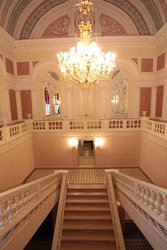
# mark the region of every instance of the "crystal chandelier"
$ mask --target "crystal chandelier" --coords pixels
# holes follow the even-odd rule
[[[89,89],[91,85],[92,85],[102,80],[105,80],[109,78],[111,74],[111,72],[115,66],[115,55],[110,52],[106,53],[101,52],[99,47],[92,39],[92,26],[87,17],[93,3],[88,0],[79,0],[78,5],[83,18],[78,26],[80,33],[80,40],[77,44],[77,50],[73,46],[69,52],[61,52],[57,55],[58,59],[59,67],[63,76],[64,80],[68,80],[76,84],[81,85],[83,89]]]

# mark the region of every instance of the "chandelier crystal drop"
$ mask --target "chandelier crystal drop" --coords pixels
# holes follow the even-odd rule
[[[83,89],[89,89],[91,85],[92,85],[100,81],[106,80],[110,77],[111,73],[115,66],[115,60],[116,56],[110,52],[106,53],[101,52],[100,47],[93,41],[92,36],[92,26],[87,17],[90,10],[92,6],[92,2],[88,0],[80,0],[77,5],[82,13],[82,20],[78,26],[80,33],[80,40],[77,44],[77,49],[74,47],[71,48],[69,52],[61,52],[57,55],[58,59],[59,67],[63,75],[64,80],[68,80],[76,84],[81,85]]]

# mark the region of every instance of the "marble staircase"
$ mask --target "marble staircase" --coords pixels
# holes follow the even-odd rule
[[[104,249],[102,250],[117,249],[116,245],[112,220],[109,203],[107,192],[107,190],[104,184],[84,185],[74,185],[68,185],[67,192],[66,202],[65,207],[64,220],[62,234],[61,246],[61,250],[76,250],[81,249],[93,250]]]

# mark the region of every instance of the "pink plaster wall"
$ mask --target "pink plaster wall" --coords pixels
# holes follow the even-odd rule
[[[11,148],[2,153],[0,150],[0,192],[10,189],[17,186],[21,184],[34,168],[33,151],[32,143],[32,139],[28,139],[23,142],[17,145],[13,144],[13,148]]]
[[[78,166],[78,152],[75,148],[71,148],[68,143],[68,137],[54,137],[55,135],[51,136],[42,137],[35,137],[34,136],[33,141],[34,159],[35,167],[45,167],[70,168],[74,167],[74,168]]]
[[[9,90],[9,97],[10,103],[11,117],[12,120],[18,120],[17,107],[16,99],[16,95],[15,90]]]
[[[30,73],[29,66],[29,62],[17,62],[17,75],[22,76],[31,74]]]
[[[132,166],[139,166],[140,158],[140,132],[138,133],[135,132],[135,135],[132,131],[131,135],[125,135],[125,133],[120,132],[116,135],[107,137],[104,137],[104,145],[96,150],[95,155],[95,159],[96,167],[103,168],[114,167],[118,167],[123,166],[121,167],[127,166],[131,167]]]
[[[28,119],[27,115],[29,112],[29,114],[31,113],[32,114],[32,105],[31,94],[31,90],[21,90],[21,97],[22,113],[22,118],[24,119]],[[30,117],[33,118],[32,116]]]
[[[150,87],[146,87],[144,88],[140,88],[140,116],[143,116],[142,111],[147,111],[146,116],[150,116],[151,104],[151,89]]]
[[[161,55],[157,57],[157,71],[165,67],[165,53],[161,54]]]
[[[14,68],[13,61],[9,60],[11,59],[6,58],[6,71],[11,74],[14,75]]]
[[[119,132],[116,136],[104,137],[105,142],[103,146],[96,150],[95,155],[95,159],[96,167],[102,168],[114,166],[139,166],[140,158],[140,133],[133,133],[127,136],[121,132],[121,137]],[[78,167],[78,152],[75,148],[70,148],[68,144],[68,138],[51,137],[47,136],[48,137],[39,137],[33,138],[34,158],[35,166],[40,167],[55,167],[59,168],[63,167],[65,168]]]
[[[153,58],[142,58],[141,63],[141,72],[153,72]]]
[[[156,109],[155,116],[158,117],[162,117],[162,113],[163,101],[163,93],[164,87],[165,86],[161,85],[157,87],[156,98]]]
[[[167,144],[165,148],[160,142],[159,144],[160,139],[150,135],[149,137],[151,137],[150,139],[148,138],[144,135],[142,135],[141,140],[141,156],[140,165],[141,169],[145,172],[156,185],[167,188]]]

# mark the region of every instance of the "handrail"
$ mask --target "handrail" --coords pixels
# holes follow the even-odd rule
[[[68,171],[64,170],[63,173],[62,186],[61,184],[60,198],[59,202],[57,215],[56,219],[56,223],[55,226],[53,239],[52,244],[52,250],[60,250],[61,246],[61,239],[63,226],[64,214],[65,204],[66,200],[67,184],[67,177]]]
[[[21,136],[29,133],[32,132],[32,122],[31,120],[27,120],[29,121],[22,122],[15,124],[8,125],[4,125],[1,127],[0,128],[0,145],[1,145],[6,142],[9,142]]]
[[[36,132],[53,132],[68,131],[66,132],[83,131],[110,131],[121,130],[121,131],[133,129],[131,130],[140,130],[141,125],[141,121],[140,118],[112,118],[113,119],[103,120],[34,120],[33,123],[33,131]]]
[[[0,248],[5,249],[6,245],[14,238],[18,231],[20,231],[26,224],[26,222],[30,220],[32,216],[36,214],[44,204],[49,197],[51,197],[55,192],[59,192],[62,178],[62,173],[55,173],[40,179],[27,184],[25,184],[7,191],[0,193]]]
[[[142,131],[144,131],[153,135],[157,136],[166,140],[167,140],[167,123],[165,123],[162,121],[157,121],[151,120],[144,118],[142,121]]]
[[[16,124],[6,125],[0,126],[0,146],[7,142],[11,141],[23,135],[30,133],[44,133],[53,132],[57,133],[64,132],[70,133],[79,132],[104,132],[124,131],[122,132],[129,131],[143,131],[158,137],[162,139],[167,140],[167,123],[151,120],[147,118],[110,118],[112,119],[96,120],[29,120]]]
[[[111,212],[113,226],[114,228],[114,232],[117,248],[117,250],[126,250],[122,232],[121,226],[119,218],[118,210],[116,201],[115,196],[113,185],[112,181],[111,174],[110,172],[106,170],[106,182],[107,188],[109,199],[110,208]]]
[[[138,207],[138,211],[142,212],[141,213],[141,214],[145,214],[145,217],[148,223],[151,223],[151,227],[152,227],[159,233],[166,243],[166,247],[167,245],[167,190],[164,188],[159,187],[155,185],[133,178],[123,174],[112,172],[112,177],[115,188],[119,191],[121,195],[123,195],[126,199],[131,201],[131,204],[134,204],[134,207]]]

